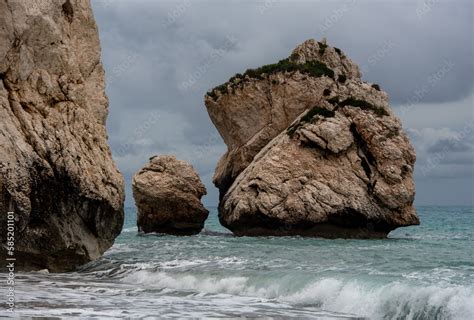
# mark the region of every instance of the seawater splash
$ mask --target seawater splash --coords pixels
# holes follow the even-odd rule
[[[134,211],[127,212],[124,230],[113,247],[99,260],[89,263],[75,273],[61,274],[24,273],[17,276],[16,294],[19,317],[37,316],[93,318],[200,318],[215,319],[243,317],[252,318],[305,319],[439,319],[472,320],[474,314],[474,209],[467,207],[418,207],[423,225],[396,230],[386,240],[333,240],[293,237],[266,237],[262,238],[234,237],[219,225],[214,209],[204,231],[198,236],[182,237],[136,234]]]

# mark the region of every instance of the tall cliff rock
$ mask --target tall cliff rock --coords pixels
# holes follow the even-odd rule
[[[71,270],[81,264],[97,258],[112,245],[123,224],[124,183],[121,175],[114,164],[108,144],[105,123],[108,112],[108,100],[104,91],[104,72],[100,59],[100,44],[89,0],[46,0],[42,1],[11,0],[0,2],[0,215],[2,231],[6,224],[6,211],[13,211],[16,218],[15,254],[17,259],[17,267],[24,269],[38,269],[47,268],[53,271]],[[4,244],[6,233],[1,231],[1,240]]]
[[[334,237],[383,237],[394,228],[420,223],[412,205],[414,198],[413,170],[415,159],[414,150],[402,130],[400,122],[389,108],[387,94],[377,86],[363,82],[358,68],[340,49],[331,47],[324,42],[308,40],[296,48],[288,59],[234,76],[227,83],[215,88],[206,95],[205,102],[210,116],[228,147],[228,151],[219,161],[213,181],[220,190],[219,218],[222,224],[238,235],[300,235]]]

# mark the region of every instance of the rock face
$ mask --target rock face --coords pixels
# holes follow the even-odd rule
[[[387,94],[376,85],[371,85],[362,81],[358,67],[346,57],[341,50],[313,40],[308,40],[296,48],[289,58],[272,65],[246,71],[243,75],[238,75],[206,94],[205,101],[210,116],[228,147],[227,153],[222,157],[217,166],[214,181],[220,190],[219,218],[221,223],[238,235],[296,235],[334,237],[384,237],[394,228],[420,223],[412,205],[415,193],[413,178],[415,152],[402,130],[400,122],[390,109]]]
[[[228,151],[220,160],[213,179],[216,186],[220,189],[221,195],[225,193],[239,173],[249,165],[255,155],[269,142],[283,130],[287,128],[301,113],[319,103],[326,96],[322,95],[326,89],[337,90],[340,83],[336,81],[340,76],[344,76],[348,79],[360,79],[360,73],[358,67],[342,54],[338,54],[339,50],[328,46],[322,47],[314,40],[310,40],[296,48],[290,58],[283,60],[278,63],[247,71],[243,75],[238,74],[230,79],[227,83],[215,88],[205,96],[205,102],[209,115],[228,147]]]
[[[6,234],[3,229],[6,225],[7,210],[15,213],[15,253],[17,269],[48,269],[52,271],[67,271],[98,257],[113,244],[115,237],[120,233],[123,223],[124,180],[114,164],[108,144],[105,123],[108,112],[108,100],[104,91],[104,72],[100,59],[100,47],[97,29],[89,2],[85,0],[46,0],[42,1],[11,0],[0,2],[0,211],[2,231],[0,237],[3,245],[6,241]],[[6,253],[2,247],[2,257]]]
[[[141,169],[134,175],[132,183],[134,197],[138,210],[137,224],[140,231],[147,233],[152,232],[165,233],[175,235],[191,235],[199,233],[204,226],[204,222],[208,216],[208,212],[201,203],[202,196],[206,194],[206,190],[192,166],[184,161],[177,160],[174,156],[155,156],[150,158],[150,162]]]

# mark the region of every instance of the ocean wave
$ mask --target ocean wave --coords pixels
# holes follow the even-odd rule
[[[214,257],[211,259],[176,259],[164,261],[140,261],[125,263],[119,260],[111,259],[101,259],[87,264],[78,269],[78,272],[82,274],[100,278],[108,278],[109,280],[122,278],[127,275],[134,274],[140,271],[144,271],[152,273],[159,271],[174,272],[181,272],[199,269],[216,267],[223,268],[233,267],[231,268],[242,270],[249,261],[236,256],[229,257]],[[113,253],[137,251],[140,249],[129,250],[127,245],[116,246],[118,247]]]
[[[323,310],[337,311],[369,317],[375,319],[474,319],[474,293],[473,288],[459,286],[445,287],[432,285],[424,287],[416,287],[405,283],[397,282],[375,287],[371,287],[358,281],[345,281],[333,278],[320,280],[307,286],[300,291],[290,295],[283,297],[283,301],[299,304],[318,304]]]
[[[405,282],[395,282],[382,285],[377,285],[357,280],[348,280],[333,278],[327,278],[310,281],[298,288],[291,284],[291,279],[275,278],[263,282],[244,276],[219,277],[199,276],[184,273],[180,274],[142,270],[127,275],[120,280],[124,282],[139,284],[159,289],[168,289],[193,293],[210,294],[227,294],[242,296],[258,297],[296,305],[316,307],[325,311],[340,312],[373,319],[474,319],[474,288],[470,286],[443,286],[439,285],[419,286]]]

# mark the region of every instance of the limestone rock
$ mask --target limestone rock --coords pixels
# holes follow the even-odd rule
[[[206,190],[192,166],[184,161],[177,160],[174,156],[155,156],[150,158],[150,162],[141,169],[134,175],[132,183],[134,198],[138,209],[137,218],[138,229],[146,233],[153,232],[164,233],[176,235],[191,235],[199,233],[202,229],[208,213],[201,202],[202,196],[206,194]]]
[[[395,228],[419,223],[413,204],[415,192],[413,177],[415,153],[402,129],[400,122],[390,109],[387,94],[377,86],[362,82],[358,68],[339,50],[328,46],[321,50],[323,44],[310,39],[296,48],[290,57],[300,66],[285,68],[261,67],[271,72],[258,76],[245,76],[236,86],[234,80],[208,93],[205,100],[211,118],[228,146],[228,151],[219,162],[215,175],[215,184],[221,188],[219,215],[221,223],[238,235],[294,235],[336,237],[384,237]],[[305,71],[309,61],[318,61],[335,72],[321,75]]]
[[[0,216],[2,245],[6,242],[6,233],[2,231],[6,225],[7,211],[13,211],[16,218],[15,254],[18,269],[35,270],[67,271],[98,257],[112,245],[116,236],[120,233],[123,222],[124,180],[114,164],[108,144],[105,123],[108,112],[108,100],[105,94],[104,72],[100,59],[100,46],[97,29],[89,1],[85,0],[46,0],[42,1],[10,0],[0,2]],[[2,257],[7,252],[2,248]]]
[[[217,166],[213,180],[215,184],[220,190],[221,196],[225,193],[239,173],[249,165],[253,158],[267,143],[290,125],[302,112],[318,104],[325,99],[325,90],[337,92],[341,83],[337,81],[341,76],[347,79],[360,80],[360,72],[358,67],[339,50],[313,40],[308,40],[294,50],[290,57],[277,64],[269,65],[256,69],[249,69],[242,75],[238,74],[226,83],[210,91],[205,97],[205,102],[209,115],[228,147],[228,151],[222,157]]]

